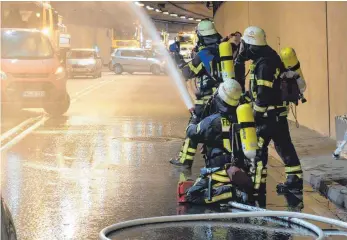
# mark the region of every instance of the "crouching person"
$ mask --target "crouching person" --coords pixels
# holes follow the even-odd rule
[[[214,99],[214,105],[216,112],[199,122],[193,120],[186,130],[188,136],[193,142],[204,144],[204,151],[203,151],[206,167],[202,169],[199,177],[196,181],[185,193],[185,201],[200,204],[204,204],[241,199],[244,197],[244,189],[252,189],[252,181],[246,172],[244,164],[244,157],[242,151],[233,152],[233,148],[236,142],[232,140],[231,133],[231,128],[233,123],[237,123],[236,109],[239,104],[239,100],[241,95],[242,89],[240,85],[237,81],[231,79],[224,82],[219,86],[217,94]],[[239,161],[232,161],[232,154],[234,160],[239,159]]]

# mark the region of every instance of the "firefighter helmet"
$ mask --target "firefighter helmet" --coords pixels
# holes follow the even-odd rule
[[[203,36],[208,36],[216,34],[217,32],[216,30],[213,22],[209,20],[202,20],[198,25],[196,29],[197,34],[200,36],[205,37]]]
[[[258,27],[254,26],[251,26],[245,29],[245,30],[242,38],[246,44],[258,46],[263,46],[267,45],[266,36],[265,31],[262,29]]]
[[[234,106],[234,107],[238,105],[239,101],[242,91],[241,85],[235,80],[233,79],[227,79],[222,83],[221,83],[218,89],[218,94],[221,99],[227,104],[230,106]]]

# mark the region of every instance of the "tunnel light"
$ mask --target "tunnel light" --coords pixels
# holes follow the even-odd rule
[[[159,13],[162,12],[160,9],[155,9],[155,11]]]
[[[40,31],[47,36],[49,36],[50,32],[49,28],[45,28]]]
[[[170,16],[174,17],[178,17],[178,15],[174,13],[171,13]]]
[[[188,20],[194,20],[194,18],[190,17],[189,16]]]
[[[186,19],[186,16],[180,16],[181,19]]]
[[[147,5],[146,8],[151,11],[155,9],[154,8],[150,6]]]
[[[201,19],[196,19],[197,22],[201,22]]]
[[[139,2],[135,2],[136,5],[143,7],[145,5],[143,3]]]
[[[164,11],[163,14],[165,15],[169,15],[169,12],[168,11]]]
[[[42,15],[38,12],[36,14],[37,19],[38,18]]]

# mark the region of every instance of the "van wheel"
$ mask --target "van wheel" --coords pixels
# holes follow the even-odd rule
[[[65,93],[62,97],[57,100],[56,102],[50,103],[45,104],[44,109],[46,112],[47,113],[55,117],[63,115],[69,108],[70,104],[70,97],[68,93]]]
[[[151,68],[151,70],[152,74],[156,75],[160,75],[161,71],[159,66],[157,65],[153,65]]]
[[[114,67],[114,71],[116,75],[122,74],[123,70],[122,66],[120,64],[116,64]]]

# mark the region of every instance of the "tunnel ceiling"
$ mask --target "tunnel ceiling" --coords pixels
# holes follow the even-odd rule
[[[125,27],[134,24],[130,21],[129,23],[129,14],[128,9],[125,5],[125,2],[113,2],[93,1],[89,2],[85,1],[54,2],[54,1],[50,4],[63,16],[66,23],[80,24],[84,25],[106,27],[115,27],[120,26]],[[207,8],[205,2],[175,2],[153,1],[149,1],[147,2],[139,2],[140,4],[144,4],[143,8],[150,16],[154,21],[166,22],[174,24],[183,24],[196,25],[197,23],[196,19],[212,18],[212,10]],[[177,17],[163,14],[165,11],[178,15]],[[179,17],[184,15],[186,19]],[[189,20],[189,18],[194,18],[194,20]]]

